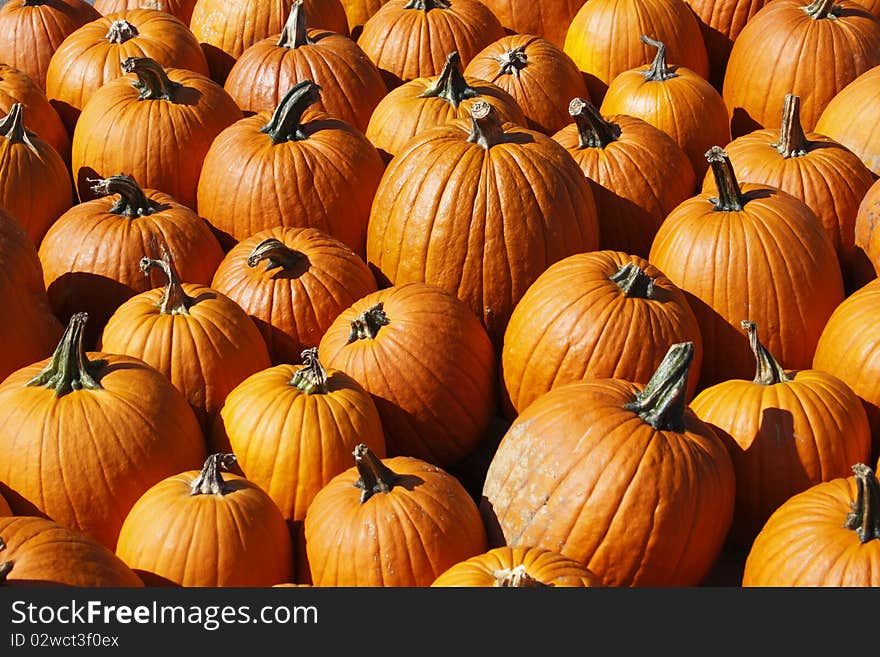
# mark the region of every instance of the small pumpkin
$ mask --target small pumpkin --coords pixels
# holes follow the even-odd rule
[[[515,588],[572,587],[601,587],[600,579],[583,564],[554,551],[536,547],[519,547],[503,546],[492,549],[453,565],[432,583],[432,587],[492,587]]]
[[[37,86],[25,72],[11,66],[0,63],[0,114],[8,114],[14,104],[19,102],[24,110],[25,128],[35,132],[55,149],[67,164],[70,158],[70,137],[56,110],[49,102],[44,91]]]

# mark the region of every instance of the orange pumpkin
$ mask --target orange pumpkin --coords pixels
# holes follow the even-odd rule
[[[8,114],[14,104],[19,102],[24,110],[25,128],[36,133],[56,150],[65,162],[69,164],[70,154],[70,138],[62,121],[42,90],[35,84],[27,74],[11,66],[0,63],[0,114]]]
[[[2,494],[0,494],[0,517],[7,516],[12,516],[13,514],[11,509]]]
[[[538,4],[528,0],[482,0],[499,19],[505,29],[511,34],[534,35],[547,39],[559,48],[563,47],[567,29],[585,0],[544,0]]]
[[[858,206],[854,226],[854,249],[853,264],[855,283],[860,288],[877,277],[877,273],[880,268],[880,231],[876,230],[880,217],[880,179],[877,179],[868,189]]]
[[[499,587],[522,588],[564,587],[601,587],[600,579],[583,564],[554,551],[536,547],[516,547],[504,546],[492,549],[453,565],[432,583],[431,587]]]
[[[163,11],[177,18],[188,27],[195,2],[196,0],[94,0],[93,7],[104,16],[126,10],[140,8],[151,8]]]

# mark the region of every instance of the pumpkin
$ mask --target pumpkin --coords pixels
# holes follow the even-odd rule
[[[165,478],[146,491],[131,508],[120,531],[116,554],[138,574],[148,586],[221,587],[264,587],[288,581],[292,575],[294,549],[281,513],[266,492],[249,480],[234,474],[223,475],[220,469],[234,466],[235,455],[215,453],[208,456],[201,470],[190,470]]]
[[[716,145],[706,153],[716,182],[717,195],[700,193],[682,203],[668,215],[655,236],[648,259],[684,291],[698,319],[703,340],[703,354],[699,390],[728,379],[751,379],[751,350],[739,324],[745,316],[758,325],[762,342],[787,370],[809,368],[819,336],[832,312],[844,297],[842,277],[836,254],[814,212],[800,200],[776,188],[738,181],[726,152]]]
[[[479,78],[495,84],[513,97],[527,119],[526,127],[549,135],[563,128],[570,120],[567,110],[568,102],[575,97],[590,98],[583,77],[576,65],[560,46],[545,38],[526,33],[508,35],[488,45],[471,60],[464,72],[465,76]]]
[[[746,560],[742,581],[742,587],[880,587],[880,519],[877,514],[880,501],[880,487],[873,469],[863,463],[852,465],[853,475],[818,484],[792,497],[781,505],[768,520],[755,540]]]
[[[205,458],[205,445],[197,420],[182,394],[159,371],[137,359],[115,354],[86,352],[82,343],[86,313],[75,313],[51,358],[18,369],[0,384],[0,451],[16,456],[0,460],[0,479],[5,485],[3,493],[16,515],[44,515],[59,523],[84,532],[112,550],[128,510],[147,489],[164,477],[195,466]]]
[[[221,410],[217,430],[221,435],[214,438],[214,445],[228,443],[245,475],[269,494],[287,521],[298,547],[298,563],[297,582],[306,583],[310,580],[302,526],[306,513],[316,494],[335,476],[350,468],[352,450],[360,443],[366,444],[378,458],[385,458],[386,451],[383,427],[372,396],[355,380],[339,370],[326,370],[320,361],[317,346],[302,351],[302,365],[284,364],[265,369],[246,378],[229,393]]]
[[[144,257],[139,260],[140,269],[147,277],[154,268],[164,273],[165,286],[140,293],[124,302],[108,320],[100,339],[99,350],[128,355],[142,360],[163,373],[186,398],[200,422],[203,431],[207,434],[228,393],[248,376],[271,365],[268,350],[257,327],[244,310],[228,297],[208,286],[181,282],[167,250],[160,259]]]
[[[442,469],[417,458],[404,456],[381,459],[364,443],[354,448],[355,465],[332,479],[317,493],[306,513],[304,528],[307,553],[315,586],[362,587],[429,587],[441,573],[457,563],[488,550],[486,535],[476,504],[458,481]]]
[[[365,23],[356,42],[380,70],[389,90],[414,79],[441,75],[448,54],[455,51],[460,54],[462,66],[466,66],[479,51],[506,34],[498,19],[486,5],[476,0],[387,0]]]
[[[0,517],[7,516],[12,516],[13,514],[11,509],[2,494],[0,494]]]
[[[476,316],[453,295],[433,285],[413,283],[381,289],[364,296],[340,314],[326,331],[318,346],[326,367],[343,371],[357,381],[372,395],[382,421],[388,456],[410,456],[445,467],[457,464],[474,451],[488,431],[497,403],[497,371],[495,353],[488,336]]]
[[[731,50],[723,84],[722,93],[731,117],[731,130],[734,138],[760,128],[779,128],[781,120],[783,99],[787,92],[801,97],[801,120],[806,131],[813,131],[824,108],[837,93],[862,73],[880,64],[880,20],[850,0],[779,0],[767,4],[751,18],[740,33]]]
[[[687,155],[669,135],[641,119],[625,115],[603,116],[596,107],[585,98],[575,97],[569,104],[568,112],[573,121],[551,136],[570,153],[581,168],[589,183],[596,204],[601,248],[620,251],[647,258],[655,234],[665,218],[675,207],[693,194],[696,183],[695,173]]]
[[[245,310],[260,329],[274,365],[298,362],[303,350],[318,344],[325,331],[340,313],[362,297],[376,290],[377,285],[372,273],[362,259],[343,243],[317,229],[292,227],[288,228],[269,228],[241,241],[233,247],[218,266],[210,286],[228,296]]]
[[[695,350],[691,342],[673,344],[646,386],[613,377],[575,382],[547,391],[518,415],[500,443],[487,472],[480,507],[492,547],[509,546],[543,547],[585,564],[607,586],[694,586],[700,583],[718,557],[730,526],[734,507],[735,479],[728,451],[709,425],[701,421],[685,403],[688,374]]]
[[[101,16],[87,0],[7,0],[0,8],[0,33],[6,36],[0,40],[0,62],[25,72],[40,90],[45,92],[46,72],[52,55],[66,37],[78,28]]]
[[[514,34],[540,36],[562,49],[569,25],[586,0],[546,0],[536,3],[525,0],[482,0],[497,17],[508,32]]]
[[[600,242],[596,206],[588,183],[574,159],[561,145],[541,133],[501,122],[496,110],[482,99],[472,105],[470,123],[460,120],[425,131],[412,139],[387,167],[372,204],[367,237],[367,262],[377,270],[377,279],[395,284],[422,282],[436,285],[458,296],[480,319],[499,350],[511,311],[524,292],[550,264],[575,253],[595,250]]]
[[[880,65],[877,65],[857,77],[835,94],[829,101],[816,122],[815,131],[829,137],[842,144],[858,155],[875,176],[880,176],[880,116],[876,99],[880,90]]]
[[[108,81],[123,76],[119,63],[130,57],[151,57],[164,67],[187,69],[207,76],[209,72],[206,58],[196,38],[185,24],[173,16],[156,8],[133,8],[106,15],[79,28],[59,45],[49,63],[46,75],[46,94],[61,117],[68,131],[72,135],[81,110],[97,89]]]
[[[143,582],[113,551],[82,533],[68,528],[48,519],[34,516],[0,517],[0,585],[7,587],[144,587]]]
[[[839,378],[821,370],[809,369],[786,371],[759,340],[755,323],[744,320],[741,327],[747,332],[756,363],[755,377],[751,380],[733,379],[705,388],[690,404],[698,417],[711,425],[726,444],[731,454],[737,481],[734,517],[729,539],[745,547],[749,546],[772,513],[790,497],[818,483],[848,475],[852,463],[867,460],[871,450],[871,434],[866,414],[856,394]]]
[[[581,563],[553,551],[541,548],[501,546],[487,551],[453,565],[432,583],[432,587],[492,587],[515,588],[572,587],[597,587],[602,585],[598,577]]]
[[[157,272],[146,278],[139,267],[139,259],[145,255],[157,255],[158,245],[163,245],[178,264],[178,273],[186,282],[208,284],[223,257],[219,243],[205,222],[194,212],[164,192],[148,188],[142,189],[133,177],[125,175],[112,175],[92,182],[92,191],[98,198],[75,205],[57,219],[41,242],[39,253],[44,283],[53,312],[66,323],[75,312],[87,311],[91,320],[85,330],[86,345],[94,345],[106,322],[119,305],[136,294],[148,291],[163,284]]]
[[[493,106],[502,122],[509,122],[525,126],[527,120],[516,100],[504,90],[491,83],[479,78],[465,76],[461,67],[461,57],[457,51],[449,54],[441,74],[436,76],[416,78],[394,89],[382,98],[371,115],[365,133],[370,142],[379,150],[386,162],[402,151],[411,138],[429,128],[443,125],[454,119],[467,119],[472,105],[481,99]]]
[[[143,186],[161,190],[191,209],[196,210],[196,193],[203,160],[214,138],[224,129],[242,117],[241,111],[223,88],[202,74],[182,69],[164,68],[150,57],[130,57],[122,62],[122,69],[127,75],[109,81],[94,93],[82,111],[73,134],[72,151],[72,169],[81,201],[95,198],[88,179],[105,177],[123,172],[134,177]]]
[[[701,337],[697,320],[684,295],[664,274],[643,258],[617,251],[604,250],[570,256],[548,267],[529,288],[517,304],[505,332],[501,363],[505,391],[509,399],[508,416],[512,418],[549,390],[581,379],[616,378],[646,385],[673,344],[688,341],[694,345],[686,398],[691,399],[696,388],[702,354]]]
[[[163,11],[175,17],[188,26],[189,24],[195,0],[94,0],[93,5],[95,9],[105,16],[130,9],[145,8],[150,8]]]
[[[684,0],[592,0],[583,4],[569,25],[564,42],[564,51],[572,58],[584,75],[591,100],[600,106],[608,86],[618,74],[651,62],[654,53],[639,37],[646,33],[667,46],[669,59],[705,78],[708,74],[708,58],[697,19]]]
[[[249,46],[233,65],[223,86],[244,112],[273,111],[291,87],[305,79],[310,79],[321,87],[321,98],[314,106],[315,110],[327,112],[348,123],[363,132],[375,107],[388,91],[379,70],[352,39],[345,35],[318,28],[308,28],[303,0],[295,0],[286,24],[280,34],[268,37]]]
[[[700,74],[684,66],[667,64],[666,44],[642,34],[642,42],[658,49],[652,64],[621,72],[611,80],[599,110],[605,115],[623,114],[640,118],[670,135],[688,156],[698,180],[702,179],[709,167],[704,153],[715,144],[726,144],[732,139],[726,105],[720,93]]]
[[[853,278],[855,286],[861,287],[877,277],[877,272],[880,267],[880,233],[874,230],[880,220],[880,178],[871,184],[858,206],[854,226]]]
[[[189,24],[192,31],[202,45],[208,61],[212,79],[220,85],[224,84],[232,66],[245,49],[263,39],[281,32],[295,0],[196,0]],[[312,27],[321,28],[344,35],[348,34],[346,13],[340,0],[303,0]]]
[[[240,120],[221,132],[208,149],[198,182],[198,213],[210,223],[227,251],[237,242],[265,229],[277,227],[314,227],[338,239],[360,256],[364,256],[367,224],[374,194],[384,170],[384,164],[379,153],[363,134],[349,124],[310,107],[320,99],[321,86],[307,79],[290,88],[273,113],[262,112]]]
[[[800,120],[800,97],[787,93],[783,108],[781,128],[758,130],[739,137],[725,147],[727,153],[740,181],[776,187],[800,199],[814,211],[821,223],[824,231],[835,248],[844,278],[845,290],[850,292],[859,286],[855,270],[855,223],[859,205],[874,180],[874,176],[855,154],[834,140],[815,132],[805,133]],[[707,175],[703,182],[702,192],[709,193],[715,192],[713,177]]]
[[[49,102],[44,92],[31,79],[27,74],[11,66],[0,63],[0,114],[8,114],[15,103],[20,103],[24,109],[25,128],[36,133],[56,150],[65,162],[69,163],[70,153],[70,138],[57,112]]]
[[[7,115],[0,122],[0,203],[22,226],[35,246],[39,245],[48,228],[73,204],[73,191],[68,170],[62,158],[54,148],[35,133],[25,129],[23,117],[24,109],[20,103],[14,103]]]

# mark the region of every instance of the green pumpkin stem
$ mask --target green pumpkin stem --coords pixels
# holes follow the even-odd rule
[[[476,100],[470,109],[470,114],[472,126],[470,134],[467,141],[478,145],[487,150],[495,145],[505,142],[506,138],[501,121],[496,110],[486,100]]]
[[[309,38],[305,10],[303,4],[303,0],[296,0],[292,5],[291,9],[276,46],[293,49],[306,45],[314,45],[314,41]]]
[[[577,149],[594,148],[604,148],[609,144],[615,141],[620,137],[621,131],[619,125],[605,120],[594,104],[582,98],[575,98],[570,101],[568,110],[577,128],[579,141]]]
[[[418,97],[424,98],[435,97],[442,98],[457,108],[463,100],[480,96],[478,91],[469,85],[465,79],[462,68],[460,54],[456,50],[448,55],[444,66],[435,83]]]
[[[746,201],[738,182],[728,155],[720,146],[713,146],[706,154],[706,158],[710,165],[718,192],[718,197],[711,198],[715,211],[742,211]]]
[[[433,9],[448,9],[452,6],[449,0],[410,0],[404,5],[404,9],[413,9],[427,12]]]
[[[756,372],[753,382],[757,384],[768,385],[790,382],[792,379],[764,345],[759,341],[757,333],[757,325],[754,321],[743,320],[740,325],[747,332],[751,348],[756,360]]]
[[[508,49],[503,54],[493,57],[499,64],[499,70],[491,81],[494,83],[501,75],[512,75],[517,78],[521,77],[519,72],[528,66],[528,57],[525,51],[526,45],[519,45],[512,49]]]
[[[106,361],[101,359],[90,360],[83,346],[83,331],[89,315],[83,311],[72,315],[59,343],[46,367],[25,385],[32,387],[38,386],[54,390],[55,396],[60,397],[76,390],[94,390],[101,389],[97,374],[106,365]]]
[[[666,355],[649,381],[633,402],[628,403],[623,407],[636,413],[647,423],[655,429],[680,432],[685,429],[684,417],[686,405],[686,392],[689,369],[694,355],[694,343],[689,341],[672,345]]]
[[[130,73],[134,72],[137,78],[132,84],[139,92],[139,99],[144,100],[166,100],[173,101],[175,92],[182,84],[170,80],[164,68],[156,61],[148,57],[129,57],[121,63],[121,67],[124,73]]]
[[[23,119],[24,107],[20,102],[16,102],[11,107],[8,114],[0,121],[0,136],[5,138],[14,144],[24,143],[32,149],[35,149],[30,139],[29,131],[25,128]]]
[[[827,19],[836,20],[837,16],[838,8],[836,4],[836,0],[814,0],[809,5],[801,7],[804,12],[814,20]]]
[[[856,479],[857,489],[857,500],[851,504],[852,511],[847,516],[844,526],[849,529],[855,530],[861,542],[865,543],[871,540],[880,538],[880,485],[873,470],[868,466],[862,463],[851,466]]]
[[[783,158],[796,157],[806,155],[809,147],[809,143],[804,132],[799,112],[800,100],[799,96],[790,93],[785,96],[782,115],[779,140],[772,145]]]
[[[327,374],[325,369],[318,358],[318,347],[311,347],[301,352],[301,356],[304,365],[301,369],[297,370],[289,382],[289,385],[293,386],[307,394],[327,394],[329,390],[327,383]]]
[[[357,340],[366,339],[374,339],[377,335],[381,327],[391,323],[384,311],[384,302],[379,302],[363,312],[352,320],[350,324],[351,330],[346,344],[351,344]]]
[[[0,586],[4,583],[10,571],[12,570],[14,563],[11,559],[7,561],[0,562]],[[6,545],[2,538],[0,538],[0,551],[6,550]]]
[[[285,95],[276,108],[270,121],[261,128],[261,132],[268,134],[274,144],[278,144],[288,141],[297,141],[307,139],[307,135],[302,128],[302,116],[307,108],[320,100],[321,86],[306,78],[292,87]]]
[[[634,262],[630,262],[625,265],[621,266],[616,273],[609,278],[618,285],[626,297],[632,297],[646,299],[653,299],[655,279],[650,276]]]
[[[199,474],[191,484],[190,495],[225,495],[232,489],[222,476],[221,469],[230,470],[237,462],[235,455],[230,453],[215,453],[208,456]]]
[[[147,216],[164,209],[165,206],[147,197],[133,177],[123,174],[101,179],[88,179],[87,182],[92,183],[91,189],[96,195],[105,196],[118,193],[121,198],[108,210],[111,213],[132,218],[142,216]]]
[[[157,267],[165,274],[166,284],[163,295],[157,305],[162,315],[188,315],[190,307],[195,304],[196,300],[185,292],[168,253],[163,247],[161,260],[144,257],[139,261],[139,268],[145,276],[149,276],[152,269]]]
[[[117,44],[122,44],[133,38],[137,37],[139,33],[136,27],[125,20],[120,19],[113,21],[105,37],[110,43]]]
[[[275,238],[267,238],[257,244],[247,258],[247,265],[252,268],[257,267],[261,261],[266,261],[265,271],[271,270],[277,268],[282,268],[286,270],[294,269],[306,256],[302,253],[288,247],[279,240]]]
[[[511,569],[500,569],[493,572],[493,576],[494,580],[493,587],[512,588],[544,588],[549,586],[531,576],[526,570],[525,565],[521,564]]]
[[[675,68],[670,68],[667,62],[666,55],[666,47],[664,43],[653,39],[645,35],[641,35],[640,39],[642,43],[657,48],[657,51],[650,67],[641,73],[647,81],[654,81],[661,82],[678,76],[673,69]]]
[[[375,493],[389,493],[401,478],[389,468],[364,444],[358,444],[353,451],[355,462],[359,477],[355,485],[361,489],[360,501],[361,505],[371,498]]]

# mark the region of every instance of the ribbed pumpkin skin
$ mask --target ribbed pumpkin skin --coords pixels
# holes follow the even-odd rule
[[[5,116],[17,101],[23,105],[24,124],[26,128],[36,133],[56,150],[65,162],[69,162],[70,154],[70,138],[58,114],[49,102],[44,92],[31,79],[26,73],[14,67],[0,63],[0,116]]]
[[[392,284],[423,282],[436,285],[456,294],[481,320],[498,349],[512,309],[527,288],[549,265],[569,255],[597,249],[600,235],[594,199],[582,171],[565,149],[544,134],[507,124],[505,141],[486,148],[470,141],[471,123],[459,120],[425,131],[411,140],[386,170],[373,201],[367,236],[367,262]]]
[[[717,558],[730,526],[734,502],[734,471],[726,449],[711,428],[686,409],[684,432],[657,430],[623,405],[633,401],[641,386],[617,378],[570,383],[544,394],[520,413],[503,438],[487,471],[480,508],[489,533],[490,545],[535,546],[553,550],[585,564],[608,586],[693,586],[699,584]]]
[[[802,97],[801,117],[805,131],[813,131],[822,112],[832,98],[859,75],[880,63],[880,20],[849,0],[841,0],[835,4],[838,8],[836,19],[814,19],[803,10],[810,3],[806,0],[777,0],[766,5],[749,20],[732,47],[723,85],[723,96],[731,116],[731,130],[734,138],[760,128],[779,128],[784,97],[788,92]]]
[[[355,41],[359,36],[365,22],[388,0],[341,0],[348,21],[349,33]]]
[[[319,349],[324,366],[345,372],[371,393],[382,420],[388,456],[412,456],[445,467],[457,463],[474,450],[486,434],[496,408],[498,380],[494,349],[485,331],[468,308],[449,293],[428,284],[414,283],[381,289],[362,298],[340,314],[322,337]],[[379,302],[384,303],[384,311],[390,323],[381,327],[374,339],[358,339],[347,345],[352,320]]]
[[[880,109],[875,101],[880,90],[880,64],[860,75],[833,96],[820,115],[814,131],[825,135],[841,143],[859,156],[863,162],[875,175],[880,176]]]
[[[162,285],[161,274],[153,272],[146,277],[137,265],[142,257],[155,257],[157,245],[165,245],[174,262],[181,279],[186,282],[208,284],[223,257],[221,247],[207,225],[191,210],[168,195],[154,189],[144,188],[145,196],[164,207],[160,211],[132,218],[110,212],[119,197],[115,194],[76,204],[58,219],[43,239],[39,252],[45,288],[55,314],[65,322],[76,312],[87,311],[90,318],[85,330],[87,344],[92,346],[109,318],[122,303],[135,295]]]
[[[710,424],[725,442],[731,454],[736,475],[736,505],[730,538],[742,545],[749,546],[771,514],[790,497],[816,484],[849,474],[854,463],[867,461],[871,450],[871,436],[867,417],[857,396],[842,380],[821,370],[805,369],[793,373],[793,381],[766,385],[744,380],[729,380],[703,390],[691,403],[692,410],[704,421]]]
[[[269,586],[290,580],[293,572],[294,550],[285,522],[277,507],[263,490],[248,480],[233,474],[222,475],[232,490],[224,495],[204,494],[190,495],[190,488],[200,471],[192,470],[166,478],[144,493],[130,511],[120,532],[116,553],[150,586],[175,585],[188,587]]]
[[[387,493],[376,493],[362,504],[359,500],[361,491],[354,485],[360,476],[356,468],[351,468],[333,478],[315,497],[307,512],[304,524],[307,552],[314,586],[343,587],[428,587],[443,572],[456,563],[488,550],[486,532],[475,503],[457,479],[443,470],[417,458],[399,456],[382,462],[403,479]]]
[[[161,373],[137,359],[120,355],[88,352],[89,360],[106,359],[107,364],[99,375],[100,390],[76,390],[57,398],[53,390],[25,385],[42,371],[48,360],[18,369],[0,385],[0,450],[17,455],[15,459],[0,460],[0,480],[7,486],[2,491],[17,515],[46,515],[59,523],[88,534],[112,550],[127,511],[148,488],[170,474],[195,467],[205,458],[205,445],[198,423],[186,400]]]
[[[167,68],[165,72],[171,80],[183,86],[174,93],[175,102],[164,100],[138,100],[139,92],[131,83],[137,78],[133,73],[110,81],[96,91],[80,115],[73,135],[72,156],[72,169],[81,201],[94,198],[86,178],[104,177],[123,172],[135,178],[141,186],[162,190],[191,209],[196,209],[196,194],[202,163],[214,138],[224,129],[242,117],[241,111],[230,97],[220,86],[201,74],[181,69]]]
[[[853,476],[819,484],[790,498],[770,518],[754,542],[746,560],[742,583],[744,587],[880,587],[880,541],[876,540],[861,543],[855,531],[843,526],[857,496],[857,487]]]
[[[859,204],[854,224],[854,260],[855,264],[854,271],[857,283],[860,287],[877,277],[877,272],[880,267],[880,231],[874,230],[880,220],[880,179],[871,185]]]
[[[571,154],[588,179],[597,208],[601,248],[621,251],[647,258],[654,236],[665,218],[675,207],[693,194],[696,183],[695,173],[688,157],[668,135],[641,119],[624,115],[611,115],[603,118],[621,128],[617,139],[603,148],[593,147],[579,148],[578,126],[571,122],[551,137],[559,143]]]
[[[208,76],[209,71],[206,58],[198,42],[187,26],[178,19],[156,8],[136,8],[106,15],[81,27],[57,48],[50,61],[46,76],[46,94],[66,125],[68,132],[72,134],[81,110],[97,89],[110,80],[124,76],[119,63],[131,56],[145,56],[154,59],[164,67],[186,69]],[[106,37],[115,21],[125,21],[136,29],[137,35],[122,43],[113,43]]]
[[[608,86],[619,73],[650,63],[654,56],[654,50],[639,41],[642,34],[667,44],[669,61],[690,69],[704,78],[708,75],[708,57],[697,20],[684,0],[600,0],[596,2],[591,0],[584,3],[571,22],[566,34],[564,50],[584,73],[590,97],[597,105],[601,104]]]
[[[570,117],[567,112],[568,103],[575,97],[588,98],[588,91],[582,75],[573,61],[561,48],[549,40],[529,33],[521,33],[506,36],[492,43],[475,55],[465,70],[465,75],[489,81],[505,91],[513,97],[527,119],[526,127],[549,135],[561,129],[569,123]],[[498,58],[520,47],[527,60],[525,68],[516,68],[500,73]],[[531,5],[537,9],[540,5]]]
[[[137,575],[108,548],[79,532],[70,529],[48,519],[34,516],[0,517],[0,537],[6,545],[0,554],[0,560],[13,562],[12,568],[3,580],[3,586],[22,587],[70,586],[75,587],[144,587],[143,583]]]
[[[273,227],[312,227],[329,234],[347,245],[360,256],[364,257],[367,226],[372,200],[384,170],[383,158],[365,136],[350,125],[325,113],[307,108],[302,116],[301,129],[308,138],[274,144],[269,136],[259,130],[273,118],[271,112],[262,112],[238,121],[219,134],[208,150],[198,183],[198,212],[213,226],[225,249],[254,234]]]
[[[94,0],[94,8],[105,16],[113,13],[130,9],[143,8],[151,8],[163,11],[175,17],[188,26],[189,24],[195,0]]]
[[[498,18],[506,30],[521,35],[535,35],[547,39],[559,48],[563,47],[567,29],[585,0],[548,0],[538,3],[527,0],[485,0],[484,2]]]
[[[241,241],[228,252],[214,274],[211,287],[225,294],[241,306],[258,326],[269,349],[273,364],[298,363],[302,350],[316,345],[337,316],[356,301],[377,289],[376,282],[366,263],[345,244],[314,228],[269,228]],[[304,259],[291,269],[269,268],[262,262],[253,267],[247,265],[248,256],[259,243],[268,238],[276,238],[290,249],[303,255]]]
[[[0,305],[15,312],[9,321],[0,322],[0,344],[8,346],[0,351],[0,382],[15,370],[47,357],[52,353],[63,332],[63,327],[52,312],[43,282],[42,270],[36,248],[17,221],[0,207]]]
[[[52,55],[68,35],[86,23],[100,18],[100,14],[85,0],[59,0],[31,5],[24,5],[25,0],[8,0],[0,9],[0,32],[5,36],[0,42],[0,62],[16,68],[27,74],[40,90],[45,91],[46,73]]]
[[[683,293],[659,270],[642,258],[615,251],[604,250],[570,256],[550,266],[530,287],[515,308],[505,334],[501,359],[504,385],[512,407],[519,413],[548,390],[587,378],[618,378],[646,385],[672,344],[692,340],[695,349],[688,382],[688,398],[692,397],[696,388],[702,352],[699,324]],[[633,263],[655,280],[653,298],[628,297],[617,283],[609,278],[627,263]]]
[[[405,9],[408,0],[388,0],[365,23],[357,43],[382,72],[389,90],[416,78],[440,75],[449,52],[458,51],[465,67],[480,50],[505,35],[504,29],[494,14],[481,2],[474,0],[449,0],[450,7],[434,7],[427,11],[417,8]],[[430,3],[434,0],[423,0]]]
[[[747,339],[739,327],[744,316],[757,323],[761,341],[787,370],[809,368],[819,336],[831,314],[844,297],[842,278],[834,249],[814,214],[801,201],[784,192],[765,186],[742,184],[742,191],[748,200],[740,212],[715,211],[708,199],[714,194],[699,194],[681,204],[668,216],[656,234],[648,260],[684,291],[699,323],[704,345],[699,390],[727,379],[750,379],[755,373]]]
[[[544,586],[559,587],[597,587],[602,585],[598,577],[582,564],[558,553],[541,548],[503,546],[493,549],[454,565],[438,577],[430,586],[435,587],[490,587],[499,586],[499,577],[515,568],[522,567],[527,575]]]

